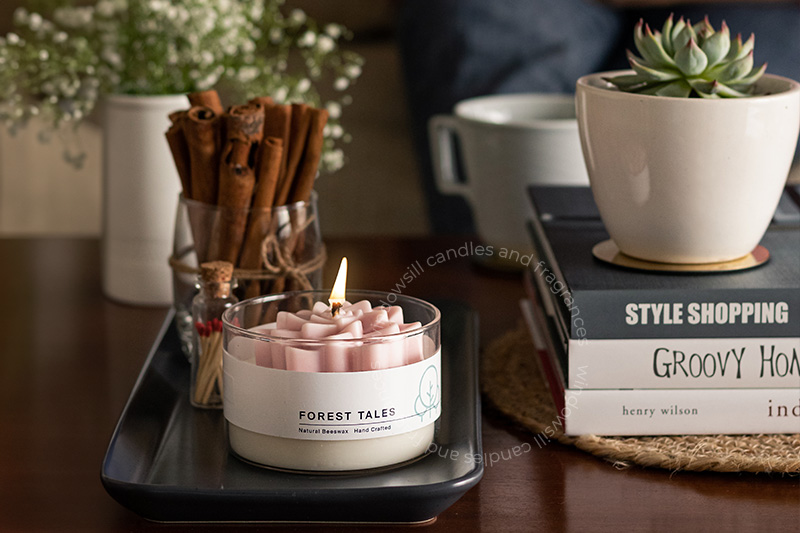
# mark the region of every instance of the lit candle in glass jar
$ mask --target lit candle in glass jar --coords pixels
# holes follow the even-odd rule
[[[232,450],[243,458],[265,465],[298,470],[335,471],[380,467],[411,460],[423,454],[434,438],[434,424],[440,413],[440,314],[436,307],[419,299],[398,295],[394,306],[384,305],[389,294],[375,291],[349,291],[355,303],[345,300],[346,259],[343,262],[337,281],[326,305],[322,291],[303,291],[271,295],[241,302],[225,313],[224,406]]]

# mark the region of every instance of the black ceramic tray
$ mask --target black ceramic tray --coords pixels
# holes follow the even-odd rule
[[[408,523],[428,521],[446,509],[479,481],[483,473],[480,427],[480,405],[478,385],[477,315],[465,306],[450,302],[438,302],[442,315],[442,375],[443,409],[436,433],[436,450],[415,462],[378,472],[324,475],[281,472],[248,464],[231,455],[228,448],[222,411],[193,409],[188,400],[189,365],[180,349],[172,313],[168,317],[146,361],[112,437],[102,467],[101,478],[106,491],[121,504],[148,519],[158,521],[250,521]]]

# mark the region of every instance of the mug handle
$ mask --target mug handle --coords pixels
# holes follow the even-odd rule
[[[468,185],[458,174],[458,165],[456,161],[457,154],[454,140],[458,134],[459,124],[457,118],[451,115],[434,115],[429,121],[429,136],[435,182],[439,191],[445,194],[457,194],[471,200],[471,190]]]

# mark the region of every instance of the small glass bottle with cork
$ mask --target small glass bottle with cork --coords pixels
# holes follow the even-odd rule
[[[228,308],[237,303],[239,299],[232,293],[238,284],[233,277],[233,264],[225,261],[214,261],[201,264],[196,286],[200,290],[193,300],[192,309],[192,316],[195,328],[191,367],[190,401],[195,407],[208,408],[221,408],[223,403],[222,340],[222,328],[221,315]]]

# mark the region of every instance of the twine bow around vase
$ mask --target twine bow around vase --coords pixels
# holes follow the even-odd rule
[[[312,215],[305,220],[297,229],[292,231],[289,239],[282,244],[276,233],[270,233],[263,239],[261,247],[261,256],[263,269],[259,275],[264,277],[259,278],[255,277],[250,279],[270,279],[281,280],[288,279],[294,282],[298,290],[309,290],[314,288],[308,276],[312,272],[322,268],[327,258],[326,247],[321,243],[319,252],[305,262],[295,263],[294,256],[298,246],[299,239],[316,218]],[[273,292],[277,292],[273,286]]]

